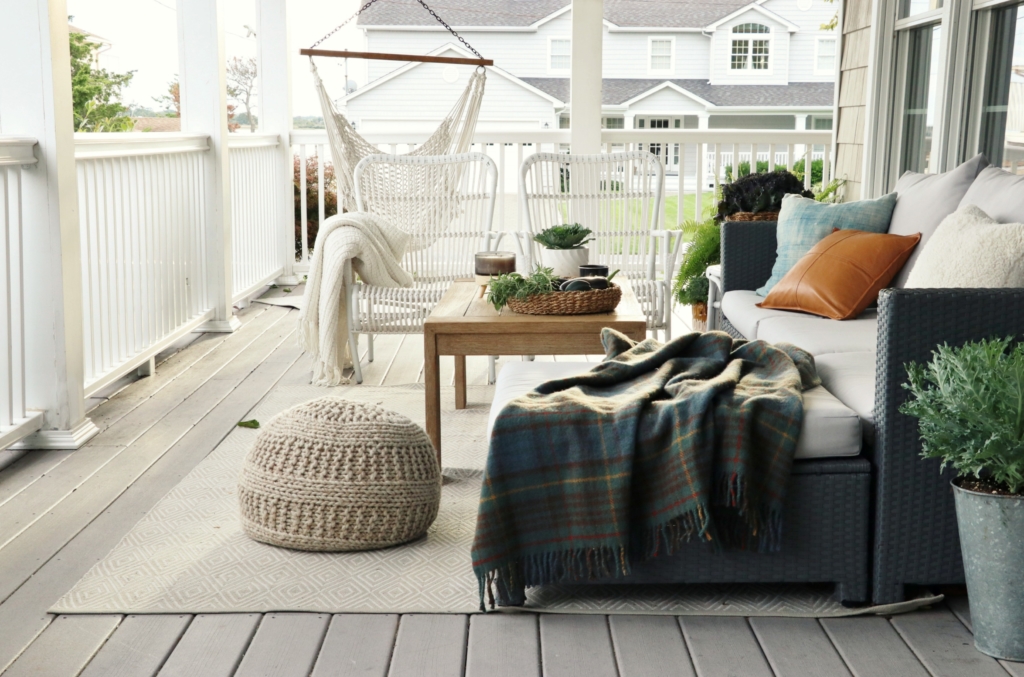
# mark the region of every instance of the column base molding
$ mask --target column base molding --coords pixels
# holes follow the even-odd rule
[[[73,450],[78,449],[100,432],[99,428],[89,418],[85,418],[69,430],[40,430],[26,437],[10,448],[14,449],[45,450]]]
[[[233,316],[227,320],[209,320],[196,327],[193,331],[195,333],[232,333],[241,327],[241,323],[237,316]]]

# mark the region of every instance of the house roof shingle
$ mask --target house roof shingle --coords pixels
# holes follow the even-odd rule
[[[711,85],[706,80],[692,79],[673,79],[668,81],[704,100],[721,107],[743,107],[816,106],[829,107],[833,105],[835,84],[826,82],[799,82],[786,85]],[[663,83],[665,79],[606,79],[602,82],[602,104],[615,105],[621,104]],[[568,104],[570,95],[570,82],[568,78],[537,78],[523,77],[524,82]]]
[[[605,18],[614,24],[624,27],[659,27],[702,28],[751,3],[750,0],[604,0]],[[505,26],[516,27],[529,26],[570,4],[568,0],[437,0],[429,4],[448,24],[455,27],[476,26]],[[365,26],[382,25],[427,26],[438,25],[416,0],[386,0],[372,5],[359,16],[358,24]]]

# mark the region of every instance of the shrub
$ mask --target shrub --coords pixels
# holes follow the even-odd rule
[[[802,181],[794,174],[784,170],[744,176],[722,187],[722,198],[718,206],[717,219],[722,222],[730,215],[740,212],[768,212],[779,211],[783,197],[787,194],[797,194],[813,199],[813,193],[804,190]]]
[[[904,385],[912,397],[900,407],[901,412],[919,419],[920,435],[923,444],[922,457],[942,459],[942,467],[952,466],[959,476],[986,480],[1015,494],[1024,488],[1024,343],[1012,344],[1012,338],[967,343],[959,349],[943,344],[933,352],[933,359],[925,365],[914,363],[907,365],[909,382]]]
[[[306,180],[308,244],[310,250],[314,247],[319,227],[319,206],[318,179],[319,163],[317,155],[306,159]],[[302,242],[301,238],[302,210],[300,180],[301,182],[301,159],[296,154],[293,165],[294,207],[295,219],[294,231],[295,239],[295,248],[297,255],[301,254]],[[324,217],[328,218],[338,213],[337,182],[333,163],[324,161]]]

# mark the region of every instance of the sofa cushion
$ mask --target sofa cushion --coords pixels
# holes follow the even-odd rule
[[[876,350],[877,310],[867,310],[859,318],[842,322],[798,313],[791,313],[785,317],[767,318],[758,324],[756,338],[770,343],[787,342],[799,346],[817,358],[820,355],[845,352],[872,351]]]
[[[868,444],[873,444],[875,431],[874,420],[875,376],[876,355],[874,351],[832,353],[814,357],[816,366],[824,387],[846,406],[857,413],[863,426],[864,438]]]
[[[769,280],[756,292],[764,297],[799,260],[809,252],[812,247],[829,235],[837,228],[879,233],[887,233],[896,199],[896,194],[890,194],[877,199],[835,204],[827,204],[792,194],[783,197],[777,229],[777,255]]]
[[[822,386],[807,390],[804,394],[804,418],[795,458],[800,459],[855,456],[859,454],[862,446],[861,422],[855,411],[845,406]],[[497,379],[488,425],[488,439],[498,413],[509,401],[528,392],[545,381],[576,375],[594,367],[595,363],[573,362],[512,362],[504,363]]]
[[[909,235],[920,233],[922,237],[918,246],[894,281],[892,286],[904,288],[910,272],[931,236],[946,217],[955,211],[979,173],[989,164],[983,155],[978,155],[954,169],[941,174],[924,174],[906,171],[893,189],[898,196],[888,233],[898,235]]]
[[[1001,223],[1024,223],[1024,176],[1014,175],[997,167],[986,167],[970,186],[958,206],[976,205],[992,218]]]
[[[1024,288],[1024,223],[999,223],[973,204],[968,204],[945,219],[933,235],[907,281],[906,288]]]
[[[920,234],[903,236],[881,233],[869,233],[852,230],[837,230],[813,247],[775,286],[761,304],[761,308],[770,308],[800,311],[837,320],[856,319],[869,305],[876,304],[878,293],[898,273],[920,239]]]
[[[757,328],[760,322],[769,318],[791,316],[800,316],[800,313],[759,307],[757,304],[765,300],[755,292],[748,290],[735,290],[724,293],[721,303],[722,313],[735,328],[748,339],[754,339],[757,335]]]

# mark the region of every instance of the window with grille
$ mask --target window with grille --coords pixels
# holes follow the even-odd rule
[[[602,124],[603,128],[610,129],[624,129],[624,118],[618,117],[606,117],[602,119]]]
[[[769,67],[769,40],[753,40],[751,54],[752,68],[755,70],[767,70]]]
[[[566,71],[570,70],[571,62],[571,41],[568,39],[551,39],[549,48],[550,56],[550,71]]]
[[[833,38],[819,38],[817,42],[817,48],[815,66],[815,70],[820,74],[831,75],[835,73],[836,57],[836,40]]]
[[[770,29],[765,25],[754,23],[746,23],[735,26],[731,32],[738,34],[765,34],[770,33]]]
[[[672,39],[659,39],[650,39],[650,60],[649,67],[651,71],[671,71],[673,68],[672,58],[673,48],[673,43]]]
[[[731,61],[731,69],[736,70],[743,70],[748,68],[748,64],[750,45],[749,40],[733,40],[732,44]]]

